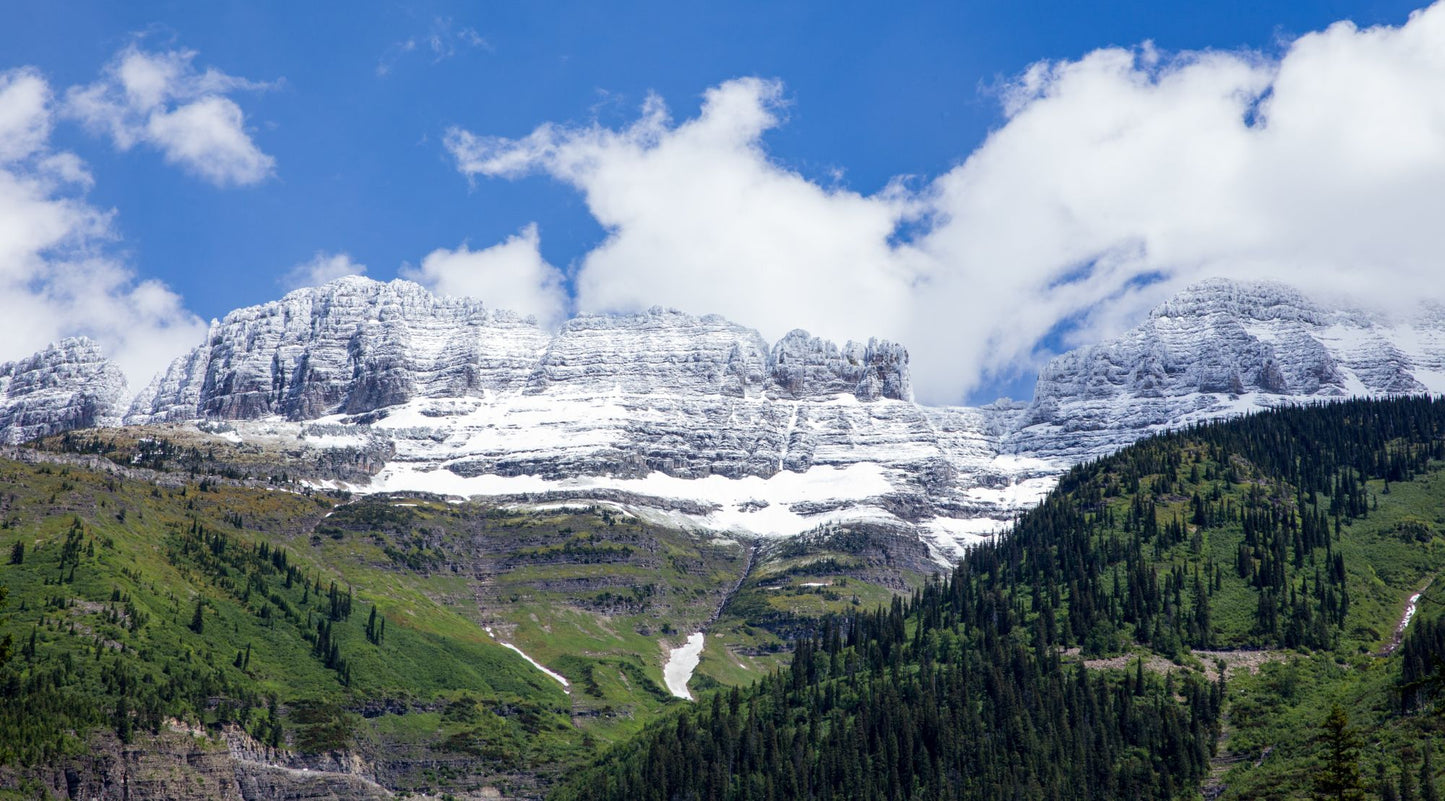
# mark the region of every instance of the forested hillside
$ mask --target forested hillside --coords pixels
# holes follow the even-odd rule
[[[1433,787],[1433,767],[1421,769],[1436,728],[1432,707],[1442,644],[1438,626],[1416,624],[1400,659],[1393,636],[1408,596],[1445,563],[1444,401],[1412,398],[1288,409],[1158,437],[1069,473],[1045,503],[1021,518],[1011,535],[972,551],[951,576],[881,611],[829,620],[796,645],[793,665],[747,690],[716,695],[603,758],[554,796],[559,799],[984,798],[1198,797],[1307,797],[1327,755],[1313,737],[1337,702],[1349,733],[1371,747],[1352,755],[1362,787],[1387,799]],[[1225,684],[1225,663],[1254,664]]]

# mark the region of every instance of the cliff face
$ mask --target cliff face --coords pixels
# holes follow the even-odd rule
[[[436,297],[406,280],[383,283],[351,276],[320,287],[297,290],[279,301],[234,311],[212,327],[206,342],[178,360],[135,400],[126,419],[132,423],[198,419],[253,419],[274,416],[303,421],[337,413],[358,414],[423,398],[457,398],[509,392],[602,395],[612,391],[692,397],[765,395],[800,399],[848,392],[863,400],[910,398],[906,351],[887,342],[850,343],[843,349],[796,330],[770,350],[756,332],[714,316],[696,317],[658,308],[634,315],[582,315],[567,322],[555,337],[511,313],[488,311],[478,300]]]
[[[137,397],[125,419],[132,423],[198,419],[252,419],[276,415],[291,419],[310,419],[336,412],[364,412],[421,397],[454,397],[522,386],[549,338],[531,322],[505,312],[490,313],[477,300],[436,297],[411,282],[382,283],[351,276],[318,288],[299,289],[279,301],[234,311],[212,326],[205,342],[178,360]]]
[[[301,757],[263,747],[243,732],[229,726],[217,740],[177,726],[155,735],[141,734],[130,744],[123,743],[109,730],[91,735],[88,752],[24,771],[0,768],[0,786],[41,788],[51,797],[91,801],[126,801],[130,799],[169,799],[176,801],[366,801],[394,796],[368,776],[367,767],[353,755],[324,755]]]
[[[103,356],[96,344],[85,338],[69,338],[24,359],[0,365],[0,443],[13,444],[72,429],[120,424],[121,405],[126,390],[125,379],[118,367]]]

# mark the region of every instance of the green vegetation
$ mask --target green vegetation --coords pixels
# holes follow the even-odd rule
[[[1395,635],[1407,600],[1445,568],[1445,403],[1422,398],[1294,408],[1160,436],[1075,471],[1007,537],[976,548],[950,577],[928,580],[902,540],[864,527],[836,527],[756,548],[668,529],[612,505],[492,505],[422,496],[349,496],[301,491],[257,454],[235,447],[209,472],[210,452],[190,442],[167,446],[125,431],[49,443],[131,464],[184,470],[158,484],[57,463],[0,463],[0,656],[0,774],[32,782],[25,765],[61,765],[104,737],[135,742],[195,728],[306,753],[341,751],[362,756],[397,790],[442,792],[501,786],[509,794],[538,797],[569,767],[581,771],[555,790],[556,798],[1198,798],[1347,797],[1437,799],[1437,756],[1445,747],[1445,590],[1426,588],[1406,636]],[[662,688],[664,652],[704,626],[709,636],[691,687],[700,702],[685,705]],[[500,644],[511,643],[568,679],[570,692]]]
[[[0,765],[48,764],[87,750],[91,731],[110,729],[124,742],[188,725],[243,730],[260,742],[310,752],[349,748],[378,755],[449,753],[463,740],[486,772],[532,774],[563,762],[582,745],[570,722],[570,703],[557,684],[496,643],[463,615],[417,594],[392,594],[385,585],[359,587],[304,543],[286,547],[331,509],[336,499],[248,489],[213,483],[164,489],[69,467],[0,463],[3,545],[24,557],[0,568],[0,581],[10,598],[0,622],[0,636],[22,644],[0,667]],[[429,710],[463,700],[477,706],[477,715],[437,719]],[[391,766],[406,786],[429,786],[404,761]]]

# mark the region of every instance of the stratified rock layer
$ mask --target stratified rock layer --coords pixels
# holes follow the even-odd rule
[[[118,425],[121,420],[121,403],[126,393],[126,382],[119,368],[104,357],[95,343],[85,338],[68,338],[24,359],[0,365],[0,443],[13,444],[77,428]]]
[[[945,551],[997,530],[1010,516],[1038,501],[1066,466],[1105,454],[1158,430],[1277,405],[1350,396],[1445,391],[1445,313],[1433,307],[1399,319],[1321,306],[1283,285],[1207,280],[1160,304],[1143,323],[1116,340],[1063,354],[1042,369],[1032,402],[975,408],[927,407],[912,402],[907,351],[883,340],[838,345],[795,330],[770,346],[757,332],[723,319],[655,308],[635,315],[577,315],[553,334],[512,313],[489,310],[473,299],[435,297],[417,284],[350,277],[230,314],[212,326],[205,342],[175,362],[134,400],[124,421],[135,424],[206,422],[205,431],[224,424],[226,437],[340,455],[311,462],[349,466],[325,476],[360,489],[412,489],[463,495],[551,495],[629,498],[713,529],[785,536],[846,519],[911,526]],[[118,424],[119,374],[88,341],[71,340],[0,370],[0,432],[11,442],[77,427]]]

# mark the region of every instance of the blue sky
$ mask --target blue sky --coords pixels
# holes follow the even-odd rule
[[[118,277],[110,294],[135,305],[137,286],[169,290],[154,338],[112,336],[135,376],[196,330],[184,316],[206,319],[277,297],[299,281],[297,268],[319,257],[387,281],[406,269],[435,288],[466,288],[470,256],[512,238],[515,255],[484,269],[518,269],[563,311],[647,306],[647,287],[659,286],[658,302],[696,312],[721,311],[776,338],[786,330],[790,303],[800,324],[836,338],[889,335],[914,348],[929,400],[986,400],[1002,392],[1024,395],[1039,354],[1137,322],[1158,274],[1163,288],[1202,274],[1195,262],[1292,264],[1289,246],[1174,256],[1119,269],[1122,252],[1174,253],[1153,221],[1054,259],[1030,286],[1041,292],[1082,269],[1099,280],[1068,298],[1038,297],[1042,312],[1017,337],[1002,335],[1007,317],[956,334],[958,341],[920,347],[914,340],[948,340],[955,325],[919,326],[917,318],[947,319],[950,307],[904,300],[878,318],[807,286],[854,279],[829,270],[827,252],[772,304],[721,298],[718,310],[682,289],[692,268],[707,281],[758,282],[756,274],[722,277],[660,245],[670,261],[647,269],[685,274],[674,284],[611,262],[649,252],[645,232],[700,225],[724,239],[740,237],[721,210],[702,220],[658,220],[628,243],[631,221],[670,201],[617,208],[655,182],[687,180],[688,160],[635,186],[611,175],[703,114],[703,93],[732,86],[740,113],[759,108],[768,116],[712,158],[699,144],[684,153],[711,165],[742,154],[738,169],[794,181],[819,207],[820,238],[835,218],[821,209],[856,200],[860,221],[885,205],[883,237],[951,263],[970,256],[921,237],[959,207],[937,205],[948,184],[993,133],[1023,122],[1071,83],[1053,73],[1029,91],[1023,78],[1034,64],[1081,65],[1103,48],[1125,48],[1131,74],[1162,85],[1176,54],[1213,50],[1235,55],[1210,77],[1266,65],[1264,78],[1232,76],[1260,101],[1299,37],[1341,21],[1400,29],[1418,4],[1389,2],[1249,3],[645,3],[623,4],[37,2],[13,4],[0,31],[0,70],[30,69],[50,91],[45,140],[25,155],[31,176],[46,155],[73,154],[90,179],[43,191],[91,209],[104,229],[14,250],[57,265],[16,281],[17,291],[55,295],[40,285],[87,259],[105,259]],[[127,54],[188,54],[188,69],[225,77],[172,99],[170,109],[212,95],[239,107],[252,160],[238,172],[207,171],[205,152],[188,161],[132,123],[129,136],[75,110],[72,88],[94,86]],[[884,273],[915,270],[903,283],[953,285],[914,263],[922,255],[883,244]],[[1015,292],[959,309],[969,318],[1036,299]],[[1422,269],[1414,253],[1354,254],[1356,264],[1394,263]],[[612,165],[590,173],[556,155],[570,148]],[[521,147],[527,136],[549,122],[555,125],[547,153]],[[669,114],[646,131],[639,128],[649,96]],[[80,312],[53,329],[63,335],[93,324]],[[1008,272],[1012,260],[1002,257],[977,269]],[[618,230],[617,248],[586,260]],[[31,342],[12,316],[14,347]],[[862,277],[853,296],[874,291],[873,277]],[[1427,146],[1420,157],[1427,175],[1437,151]],[[520,160],[517,168],[498,166],[501,152]],[[634,135],[607,146],[600,135]],[[793,252],[765,242],[763,252]],[[1422,136],[1440,134],[1427,119]],[[962,277],[953,291],[970,296]]]

